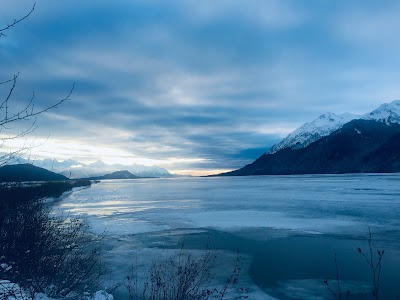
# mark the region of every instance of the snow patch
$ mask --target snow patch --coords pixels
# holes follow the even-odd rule
[[[7,297],[8,300],[25,300],[32,299],[19,285],[11,282],[7,280],[4,280],[0,279],[0,295],[3,297]],[[56,300],[46,296],[45,294],[39,293],[40,294],[36,294],[33,300]]]
[[[94,300],[112,300],[114,299],[112,295],[107,293],[106,292],[101,290],[102,291],[98,291],[93,295],[95,296],[91,299]]]
[[[0,279],[0,296],[5,297],[9,300],[30,300],[33,298],[23,290],[18,284],[5,280]],[[82,297],[82,299],[89,300],[114,300],[113,296],[102,290],[95,292],[93,296]],[[42,293],[39,293],[34,296],[33,300],[56,300],[58,299],[51,298],[46,295]]]

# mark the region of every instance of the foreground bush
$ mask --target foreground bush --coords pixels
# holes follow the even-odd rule
[[[129,274],[126,278],[124,285],[128,292],[128,300],[178,300],[223,299],[247,299],[247,295],[239,296],[232,297],[232,289],[237,282],[241,270],[239,264],[240,257],[238,252],[236,260],[232,267],[232,270],[226,281],[219,285],[214,282],[215,273],[213,273],[216,257],[216,251],[212,250],[208,250],[200,255],[194,255],[181,249],[181,250],[161,260],[154,262],[150,268],[147,281],[143,282],[138,281],[137,266],[133,265]],[[234,291],[245,295],[248,290],[239,288]]]
[[[84,232],[85,224],[78,220],[68,218],[64,219],[50,216],[48,207],[42,199],[44,188],[16,186],[8,186],[2,185],[0,189],[0,278],[17,284],[32,298],[38,293],[42,292],[54,298],[77,298],[86,288],[95,284],[100,274],[100,250],[98,244],[99,238],[90,236]],[[47,190],[57,194],[63,189],[63,185],[53,185]]]

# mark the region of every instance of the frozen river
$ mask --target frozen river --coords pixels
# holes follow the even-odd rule
[[[266,299],[270,296],[279,299],[327,299],[329,293],[322,283],[322,278],[334,276],[333,252],[337,254],[344,288],[350,289],[356,300],[366,298],[361,294],[369,289],[369,276],[367,266],[355,249],[359,247],[367,249],[366,237],[370,226],[375,242],[374,246],[385,250],[382,275],[382,291],[388,296],[400,295],[400,289],[396,287],[400,273],[400,175],[363,175],[321,175],[155,179],[103,181],[87,189],[76,191],[56,203],[55,210],[68,211],[70,215],[84,217],[94,233],[107,232],[108,253],[107,262],[119,271],[112,277],[116,280],[123,278],[121,269],[127,268],[127,259],[135,257],[139,260],[150,261],[167,249],[179,249],[183,241],[187,248],[196,251],[204,248],[208,240],[221,251],[217,269],[224,270],[230,265],[236,248],[241,250],[243,269],[240,285],[250,288],[249,299]]]

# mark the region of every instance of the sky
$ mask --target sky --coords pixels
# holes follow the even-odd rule
[[[34,143],[30,154],[36,158],[76,159],[82,162],[91,162],[100,159],[107,163],[156,165],[167,168],[171,173],[201,175],[237,169],[253,161],[302,124],[316,118],[324,112],[361,114],[372,110],[381,104],[400,98],[400,5],[399,1],[275,0],[181,0],[100,0],[70,1],[38,0],[32,14],[0,38],[0,83],[19,73],[18,81],[10,102],[11,109],[22,107],[35,91],[35,110],[54,104],[66,96],[75,82],[75,87],[71,99],[37,119],[38,128],[29,137],[13,140],[0,146],[2,151]],[[0,28],[29,12],[35,2],[28,0],[2,0],[0,12]],[[14,124],[1,132],[3,138],[17,133],[27,126],[26,122]],[[0,98],[5,98],[11,85],[0,85]]]

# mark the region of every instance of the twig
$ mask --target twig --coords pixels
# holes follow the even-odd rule
[[[29,17],[34,10],[36,5],[36,3],[34,3],[32,8],[31,9],[26,15],[19,19],[14,19],[14,21],[6,26],[6,27],[0,29],[0,37],[1,37],[5,36],[4,32],[13,27],[24,20]]]

